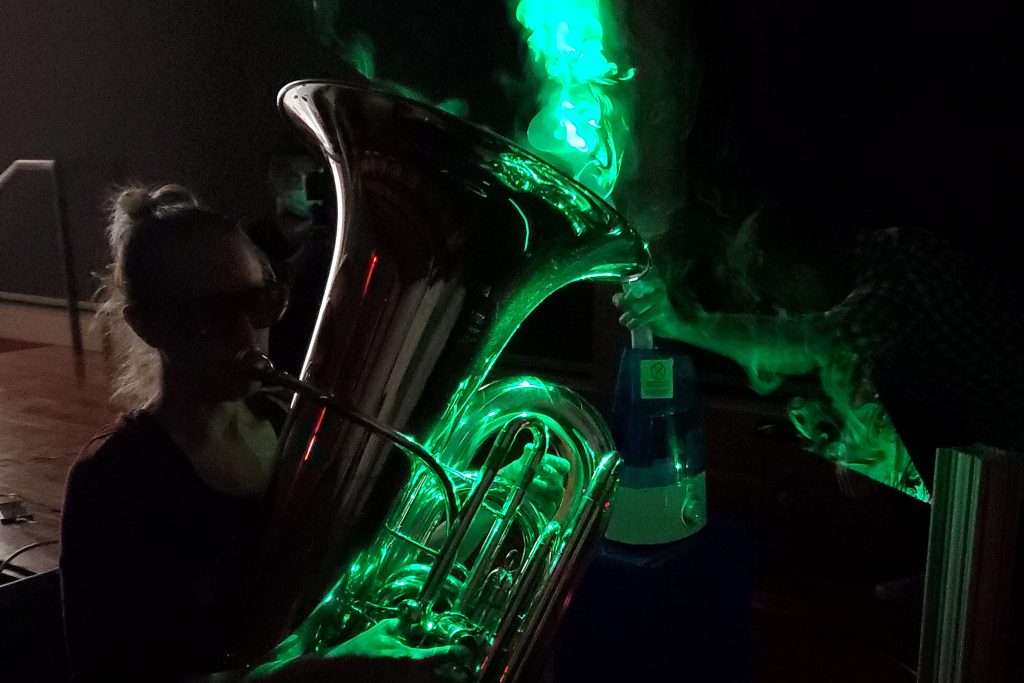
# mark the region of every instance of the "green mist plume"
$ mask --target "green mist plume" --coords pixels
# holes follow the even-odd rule
[[[439,102],[432,100],[422,93],[406,84],[383,78],[377,72],[374,45],[369,36],[360,32],[344,37],[337,31],[342,21],[342,10],[343,0],[285,0],[291,7],[307,33],[323,46],[340,57],[342,61],[354,69],[378,88],[440,109],[457,116],[464,117],[468,115],[468,104],[464,99],[448,98]]]
[[[635,68],[622,68],[607,56],[609,38],[617,35],[618,28],[609,13],[608,0],[510,0],[517,22],[521,25],[541,82],[538,94],[539,111],[532,118],[526,133],[528,146],[606,199],[611,195],[622,172],[623,150],[631,143],[628,98],[623,82],[633,79]],[[829,359],[821,373],[822,398],[794,399],[790,405],[790,418],[800,434],[807,439],[811,451],[925,501],[929,495],[883,407],[872,397],[865,398],[855,378],[859,376],[855,357],[848,352]],[[309,34],[378,87],[465,117],[469,108],[463,100],[449,99],[437,104],[407,85],[379,77],[372,40],[362,32],[339,36],[343,0],[289,0]],[[761,371],[754,362],[747,370],[753,388],[764,395],[782,385],[782,377]]]
[[[868,382],[855,354],[849,351],[837,351],[819,372],[825,399],[794,398],[789,404],[789,417],[799,433],[807,440],[809,450],[843,466],[926,502],[930,500],[930,495],[902,440],[897,433],[889,415]]]
[[[835,316],[811,314],[809,319],[824,321],[816,323],[813,335],[828,340],[814,349],[817,369],[813,371],[820,387],[809,395],[791,399],[789,406],[789,418],[811,452],[923,501],[931,497],[868,377],[864,362],[841,336],[835,326]],[[755,352],[742,354],[743,361],[722,349],[722,353],[736,359],[747,373],[751,388],[763,395],[771,394],[784,385],[787,374],[767,368],[798,368],[805,364],[804,359],[811,350],[804,337],[793,339],[793,321],[785,312],[777,311],[768,325],[758,325],[758,331],[747,334],[752,344],[763,343],[772,350],[770,361]],[[723,263],[718,275],[720,287],[731,287],[738,300],[742,297],[750,309],[761,302],[758,281],[751,271],[764,265],[764,254],[757,242],[767,237],[758,228],[758,216],[757,212],[744,220],[719,258]],[[807,278],[801,284],[804,288],[817,286],[813,279]]]
[[[539,95],[540,109],[530,122],[527,132],[529,145],[543,156],[569,172],[580,182],[605,198],[610,196],[621,173],[623,144],[629,130],[624,95],[616,91],[616,86],[631,79],[636,71],[632,68],[622,69],[606,57],[605,36],[614,26],[600,0],[514,0],[515,17],[524,30],[531,54],[544,82]]]

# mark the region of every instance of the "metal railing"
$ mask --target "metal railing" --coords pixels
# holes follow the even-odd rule
[[[17,173],[22,171],[47,173],[52,178],[53,209],[58,229],[58,246],[64,269],[64,284],[72,345],[76,354],[80,356],[83,351],[83,346],[80,319],[80,309],[78,293],[74,275],[74,264],[66,217],[66,210],[61,173],[56,160],[50,159],[19,159],[10,164],[0,175],[0,192]],[[25,302],[34,300],[35,304],[45,301],[48,305],[59,304],[59,300],[54,300],[49,298],[15,294],[4,298]]]

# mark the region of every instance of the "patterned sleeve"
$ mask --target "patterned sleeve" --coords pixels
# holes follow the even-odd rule
[[[857,354],[860,373],[885,394],[886,407],[901,406],[901,429],[936,444],[956,446],[977,442],[1013,449],[1024,448],[1024,359],[1019,351],[1024,340],[1024,308],[1018,286],[987,266],[969,252],[957,250],[942,237],[922,230],[899,228],[866,235],[855,257],[858,275],[849,297],[829,312],[835,330]]]
[[[884,354],[891,349],[903,346],[907,335],[920,328],[921,317],[929,310],[929,302],[940,294],[936,285],[943,280],[943,263],[947,260],[945,244],[937,237],[923,231],[901,228],[890,229],[869,233],[859,240],[852,257],[856,273],[853,290],[842,302],[829,311],[828,315],[843,341],[865,360]]]

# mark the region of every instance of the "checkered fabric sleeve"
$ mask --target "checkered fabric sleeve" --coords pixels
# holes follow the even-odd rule
[[[938,236],[922,230],[894,228],[865,235],[851,256],[857,275],[852,293],[828,314],[843,341],[857,353],[862,369],[878,388],[885,387],[890,396],[882,398],[920,407],[921,412],[932,417],[939,438],[951,446],[974,442],[1020,450],[1024,445],[1024,305],[1014,289]]]

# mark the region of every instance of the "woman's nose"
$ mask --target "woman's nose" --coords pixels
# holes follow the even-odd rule
[[[256,348],[264,352],[268,352],[269,338],[269,327],[258,328],[254,326],[250,318],[245,315],[240,315],[239,318],[236,341],[237,342],[236,349]]]
[[[235,315],[230,337],[230,342],[234,350],[248,348],[256,345],[258,333],[248,316],[240,313]]]

